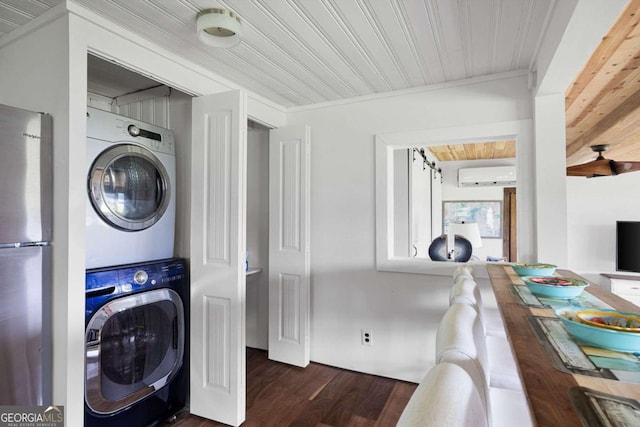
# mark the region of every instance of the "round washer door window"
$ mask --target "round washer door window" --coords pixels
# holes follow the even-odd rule
[[[130,406],[167,385],[178,372],[183,363],[185,336],[184,306],[177,293],[170,289],[163,288],[117,298],[107,303],[94,313],[87,325],[86,331],[85,380],[85,402],[93,412],[101,414],[112,414]]]
[[[145,148],[130,144],[121,144],[104,150],[95,160],[90,170],[88,179],[90,200],[95,210],[102,219],[112,226],[125,231],[139,231],[150,227],[160,220],[166,210],[170,200],[170,190],[169,178],[166,170],[158,158],[151,152]]]

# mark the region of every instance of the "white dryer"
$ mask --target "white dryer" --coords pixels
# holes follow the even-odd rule
[[[174,135],[170,130],[94,108],[87,107],[87,188],[88,200],[86,204],[86,269],[165,259],[173,257],[175,229],[175,190],[176,164]]]

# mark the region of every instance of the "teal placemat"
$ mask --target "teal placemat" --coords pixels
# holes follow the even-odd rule
[[[636,426],[640,425],[640,403],[636,400],[617,396],[610,394],[604,393],[583,387],[574,387],[569,390],[569,396],[572,403],[581,418],[583,425],[591,427],[623,427]]]
[[[564,372],[593,376],[640,384],[640,353],[626,353],[613,351],[590,346],[576,340],[566,329],[559,318],[552,317],[529,316],[529,322],[539,340],[549,356],[555,368]]]

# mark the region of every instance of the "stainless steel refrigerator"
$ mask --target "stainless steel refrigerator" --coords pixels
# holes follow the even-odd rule
[[[52,354],[51,321],[51,250],[49,245],[52,237],[52,123],[51,116],[0,105],[0,405],[51,405],[51,360]]]

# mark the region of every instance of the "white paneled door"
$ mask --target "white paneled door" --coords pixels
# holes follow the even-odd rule
[[[191,413],[234,426],[240,425],[245,419],[246,370],[245,365],[245,282],[244,261],[245,257],[246,187],[246,96],[243,92],[233,91],[193,99],[192,109],[191,237],[191,258],[190,409]]]
[[[310,128],[306,126],[275,129],[270,132],[269,191],[269,359],[303,367],[309,365],[310,355],[310,179]]]

